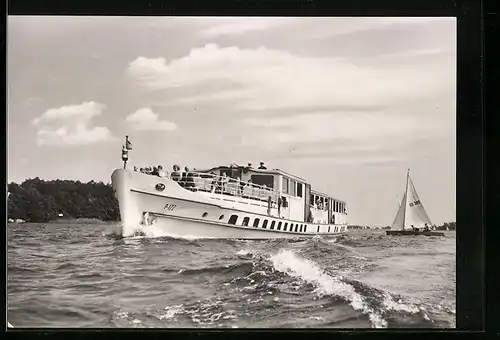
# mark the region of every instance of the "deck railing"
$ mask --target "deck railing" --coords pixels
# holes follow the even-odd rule
[[[270,195],[272,202],[276,203],[280,194],[279,192],[271,188],[225,176],[214,175],[205,173],[195,172],[189,172],[184,178],[181,173],[180,180],[177,181],[179,185],[188,190],[195,191],[209,192],[214,193],[251,199],[262,201],[267,201]]]

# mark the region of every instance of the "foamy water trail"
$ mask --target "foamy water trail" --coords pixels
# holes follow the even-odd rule
[[[286,273],[291,276],[299,278],[316,286],[316,293],[323,295],[325,294],[337,296],[349,302],[352,307],[356,310],[361,311],[365,314],[368,315],[373,327],[378,328],[383,328],[387,327],[387,321],[377,312],[365,302],[363,296],[356,292],[354,287],[338,279],[327,274],[315,263],[309,260],[299,257],[289,250],[281,250],[270,258],[273,265],[276,270]]]

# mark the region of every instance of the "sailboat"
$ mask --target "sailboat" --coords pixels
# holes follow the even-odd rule
[[[432,224],[419,198],[412,180],[410,176],[410,171],[408,168],[405,191],[395,218],[390,230],[385,231],[387,235],[414,235],[437,236],[444,236],[444,233],[440,232],[430,231]]]

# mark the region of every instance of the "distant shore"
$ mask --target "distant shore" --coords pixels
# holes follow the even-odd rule
[[[103,221],[99,219],[91,218],[87,218],[67,219],[62,218],[60,219],[52,220],[47,223],[56,224],[103,224],[116,223],[119,221]]]

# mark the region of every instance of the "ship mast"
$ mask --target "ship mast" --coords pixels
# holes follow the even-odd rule
[[[406,210],[407,206],[406,205],[408,198],[408,189],[409,177],[410,169],[408,169],[407,174],[406,186],[405,191],[405,197],[403,213],[403,230],[404,230],[406,222]]]

